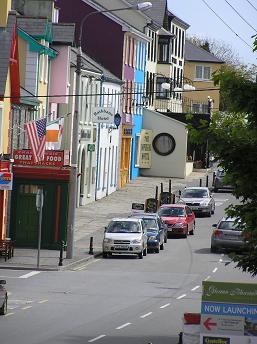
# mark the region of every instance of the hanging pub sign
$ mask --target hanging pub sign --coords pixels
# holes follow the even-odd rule
[[[110,107],[95,107],[97,108],[93,108],[92,115],[92,122],[95,123],[101,123],[110,124],[114,124],[114,108]]]
[[[0,190],[12,190],[13,176],[14,175],[10,172],[1,172],[0,170]]]
[[[46,150],[44,155],[44,159],[41,161],[36,163],[33,158],[33,155],[31,150],[14,150],[13,156],[14,158],[14,164],[16,165],[37,166],[58,167],[69,166],[69,151],[67,150],[58,151],[54,150]]]
[[[148,198],[147,200],[146,198],[145,205],[145,212],[148,213],[156,213],[157,211],[158,203],[157,199],[153,198]]]
[[[173,194],[169,192],[164,192],[160,193],[160,206],[164,204],[169,204],[173,203]]]

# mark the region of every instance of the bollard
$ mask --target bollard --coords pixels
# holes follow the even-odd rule
[[[199,185],[201,188],[202,184],[202,179],[200,179]]]
[[[172,190],[171,185],[171,179],[169,179],[169,192],[171,195],[171,188]]]
[[[89,254],[93,255],[93,237],[90,237],[90,241]]]
[[[156,190],[155,195],[156,203],[158,200],[158,186],[156,186]]]
[[[179,334],[179,340],[178,344],[183,344],[183,334],[181,331]]]
[[[63,266],[63,255],[64,247],[65,245],[63,240],[62,239],[61,244],[60,251],[59,264],[57,265],[62,266]]]
[[[210,176],[206,175],[206,187],[208,187],[209,183],[209,177]]]
[[[163,192],[163,183],[161,183],[161,195]]]
[[[213,172],[213,177],[212,184],[214,187],[214,185],[216,174],[217,173]]]

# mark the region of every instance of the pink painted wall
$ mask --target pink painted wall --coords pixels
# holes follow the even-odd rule
[[[68,95],[69,87],[69,72],[70,66],[69,47],[65,46],[54,46],[54,49],[58,51],[59,53],[56,58],[52,60],[51,65],[50,88],[50,96],[56,95]],[[55,103],[68,104],[68,97],[64,96],[62,97],[56,97],[50,98],[50,103]]]

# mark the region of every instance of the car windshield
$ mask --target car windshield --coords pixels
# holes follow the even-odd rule
[[[240,227],[239,229],[239,224],[235,223],[235,221],[221,221],[218,226],[218,229],[227,230],[232,230],[241,231]]]
[[[106,230],[107,233],[140,233],[141,231],[138,223],[137,223],[133,221],[112,221],[108,226]]]
[[[164,207],[159,209],[159,214],[160,216],[173,217],[183,217],[185,216],[185,212],[184,208],[176,207]]]
[[[158,228],[158,227],[157,223],[155,219],[147,218],[143,218],[143,221],[148,231],[148,229],[157,230]]]
[[[187,189],[183,191],[181,197],[188,198],[206,198],[208,197],[208,193],[207,190],[195,189]]]

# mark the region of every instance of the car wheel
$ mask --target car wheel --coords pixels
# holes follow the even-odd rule
[[[155,249],[155,253],[159,253],[160,251],[160,247],[158,247]]]
[[[0,309],[0,315],[5,315],[7,312],[7,295],[5,299],[5,300],[1,308]]]
[[[139,260],[140,259],[143,259],[143,251],[141,251],[138,255]]]
[[[213,215],[215,212],[215,204],[214,206],[211,213]]]
[[[164,250],[164,244],[163,242],[160,246],[160,250]]]
[[[102,253],[103,258],[107,258],[108,256],[107,252],[103,252],[103,255]]]
[[[146,247],[143,251],[143,255],[146,256],[147,254],[147,249]]]
[[[188,233],[191,235],[194,235],[195,227],[195,222],[194,222],[192,230]]]
[[[218,248],[213,246],[211,246],[211,250],[210,248],[211,253],[217,253],[218,252]]]

